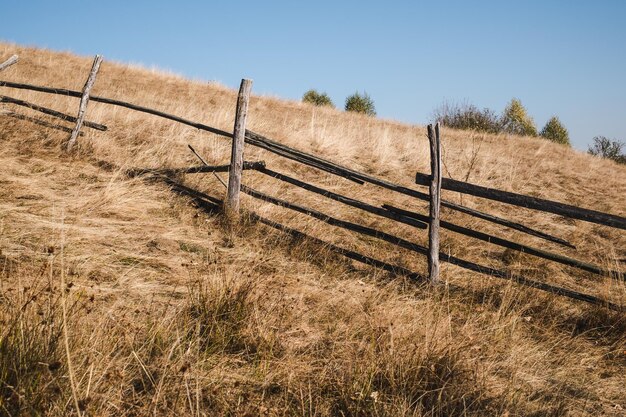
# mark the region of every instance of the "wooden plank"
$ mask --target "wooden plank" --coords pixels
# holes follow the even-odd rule
[[[0,102],[13,104],[28,108],[60,119],[76,123],[78,119],[70,115],[47,108],[22,100],[13,98],[6,96],[0,96]],[[87,127],[102,131],[106,131],[108,126],[88,121],[84,121],[83,124]],[[69,132],[72,132],[71,128]]]
[[[612,227],[626,230],[626,218],[620,216],[582,208],[575,206],[553,201],[485,187],[447,178],[443,178],[442,187],[448,190],[460,192],[471,195],[518,206],[555,214],[576,219]],[[422,185],[428,185],[428,175],[420,173],[416,173],[416,183]]]
[[[312,217],[331,225],[383,240],[394,245],[423,255],[428,255],[428,249],[422,246],[385,232],[332,217],[318,211],[276,198],[242,185],[241,191],[253,197]],[[459,258],[440,251],[439,258],[444,261],[466,269],[499,278],[509,280],[521,285],[530,287],[550,293],[596,305],[600,305],[615,311],[626,311],[624,307],[597,297],[538,281],[519,275],[509,273]]]
[[[581,261],[562,255],[546,251],[481,232],[477,231],[442,220],[440,220],[440,226],[445,229],[503,247],[529,254],[534,256],[577,268],[597,275],[608,276],[614,279],[624,281],[626,280],[626,275],[622,272],[612,270],[604,269],[596,265]],[[385,203],[383,207],[389,211],[409,217],[413,217],[419,220],[427,221],[429,217],[415,212],[402,209]]]
[[[18,62],[18,55],[12,55],[12,56],[2,63],[0,63],[0,71],[2,71],[9,67]]]
[[[430,146],[431,174],[431,181],[429,189],[430,200],[429,209],[429,244],[428,265],[429,279],[431,283],[438,283],[440,274],[439,255],[440,239],[439,235],[440,223],[440,200],[442,171],[441,162],[441,147],[440,138],[439,125],[438,123],[433,127],[430,123],[428,126],[428,135]]]
[[[84,120],[85,115],[90,96],[91,89],[92,89],[99,69],[102,61],[102,55],[96,55],[94,59],[90,73],[83,88],[80,102],[76,125],[69,139],[66,147],[67,151],[71,151],[76,141]]]
[[[269,169],[264,166],[257,168],[253,168],[257,171],[274,178],[328,198],[332,200],[337,201],[349,206],[357,208],[370,213],[406,224],[421,229],[427,229],[426,223],[407,216],[399,215],[389,211],[349,197],[344,196],[299,180],[278,172]]]
[[[227,195],[225,203],[225,214],[230,218],[238,216],[240,207],[240,198],[241,178],[243,166],[243,157],[246,121],[252,84],[252,80],[246,79],[242,79],[239,91],[236,107],[236,112],[234,124],[231,157],[228,184]]]
[[[101,55],[96,55],[94,59],[90,73],[83,88],[81,100],[80,99],[79,109],[77,117],[76,125],[67,143],[66,148],[68,152],[72,149],[76,141],[84,120],[91,90],[92,89],[103,58]]]

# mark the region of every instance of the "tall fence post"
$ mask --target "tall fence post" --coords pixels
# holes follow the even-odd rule
[[[96,55],[89,75],[83,89],[78,112],[76,125],[67,144],[67,151],[70,152],[76,141],[83,123],[91,90],[95,82],[96,77],[103,58],[101,55]]]
[[[242,79],[237,100],[232,147],[227,194],[225,205],[225,212],[228,218],[232,219],[238,217],[239,213],[240,201],[241,177],[243,168],[243,155],[245,134],[249,100],[252,84],[252,80],[246,79]]]
[[[438,122],[434,127],[428,124],[428,135],[430,146],[431,172],[430,194],[429,227],[429,248],[428,261],[429,279],[431,283],[437,283],[439,280],[440,267],[439,262],[439,254],[440,240],[439,236],[440,224],[440,200],[442,171],[441,164],[441,148],[439,126]]]
[[[11,57],[2,63],[0,63],[0,71],[1,71],[18,62],[18,55],[12,55]]]

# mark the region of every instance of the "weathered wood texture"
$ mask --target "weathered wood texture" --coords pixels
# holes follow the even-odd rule
[[[23,100],[13,98],[6,96],[0,96],[0,102],[13,104],[28,108],[63,120],[76,123],[78,118],[65,114],[61,112],[43,107]],[[106,131],[108,126],[88,121],[84,121],[83,124],[87,127],[102,131]],[[72,132],[72,129],[69,130]]]
[[[84,120],[91,90],[95,82],[97,74],[103,59],[101,55],[96,55],[93,62],[91,70],[83,89],[77,117],[76,125],[67,143],[67,151],[70,151],[73,147],[76,141]]]
[[[521,275],[513,274],[455,257],[447,253],[439,252],[439,258],[444,261],[472,271],[515,282],[521,285],[530,287],[561,296],[597,305],[601,305],[614,311],[626,311],[624,307],[597,297],[531,279]],[[276,198],[242,185],[241,191],[255,198],[310,216],[331,225],[383,240],[399,247],[424,255],[428,255],[428,249],[422,246],[385,232],[332,217],[321,212]]]
[[[0,63],[0,71],[2,71],[14,64],[18,62],[19,58],[18,59],[18,55],[12,55],[11,57],[2,63]]]
[[[227,196],[225,204],[225,213],[230,217],[239,215],[240,203],[240,196],[241,180],[243,165],[243,158],[246,122],[249,102],[252,84],[252,80],[246,79],[242,79],[240,87],[237,102],[233,133],[231,157],[228,185]]]
[[[439,282],[440,270],[439,259],[440,235],[439,237],[440,221],[440,200],[442,171],[441,162],[441,145],[440,140],[439,123],[434,126],[428,124],[428,135],[430,147],[431,173],[431,180],[429,190],[430,199],[429,210],[429,244],[428,265],[429,279],[431,283],[435,283]]]
[[[622,229],[626,229],[626,218],[615,215],[578,207],[562,203],[519,194],[485,187],[443,177],[442,188],[449,190],[506,203],[518,206],[555,214],[576,219],[612,227]],[[421,173],[416,173],[416,184],[428,185],[429,181],[429,176]]]
[[[349,206],[357,208],[370,213],[406,224],[421,229],[427,229],[426,223],[413,218],[397,214],[379,207],[374,206],[364,202],[348,197],[339,194],[304,182],[286,175],[269,169],[265,167],[253,168],[257,171],[274,178],[328,198],[332,200],[337,201]]]
[[[445,229],[499,246],[518,251],[580,269],[598,275],[608,276],[617,280],[626,280],[625,274],[621,272],[604,269],[596,265],[581,261],[562,255],[539,249],[481,232],[470,229],[444,220],[440,220],[440,226]],[[383,207],[388,210],[407,217],[412,217],[419,220],[428,221],[428,216],[399,208],[384,203]]]

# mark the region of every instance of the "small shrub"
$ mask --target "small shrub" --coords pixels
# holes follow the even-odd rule
[[[471,104],[464,103],[462,104],[454,104],[444,103],[434,111],[433,116],[436,122],[439,122],[447,127],[458,129],[471,130],[492,133],[499,133],[502,129],[499,117],[493,110],[486,108],[482,110]]]
[[[622,149],[626,148],[626,143],[616,140],[611,140],[603,136],[597,136],[593,138],[593,145],[589,146],[588,151],[589,154],[612,160],[621,164],[626,164],[626,154],[622,153]]]
[[[366,92],[362,95],[356,92],[354,94],[346,98],[345,106],[345,110],[354,112],[361,113],[371,116],[375,116],[376,114],[374,103],[370,97]]]
[[[557,143],[566,145],[570,146],[569,135],[567,130],[556,116],[553,116],[545,125],[540,133],[541,136],[547,139]]]
[[[302,98],[302,102],[312,104],[318,106],[329,106],[333,108],[335,107],[332,101],[329,96],[325,93],[320,93],[314,89],[310,89],[304,94]]]
[[[513,98],[504,111],[501,120],[503,130],[508,133],[513,134],[527,136],[537,136],[537,129],[533,120],[529,115],[519,99]]]

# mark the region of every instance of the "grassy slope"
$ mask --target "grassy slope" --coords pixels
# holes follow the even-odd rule
[[[626,407],[623,395],[626,350],[624,316],[524,289],[445,265],[442,273],[451,286],[432,290],[348,261],[306,243],[294,242],[275,232],[254,224],[228,231],[217,216],[203,214],[161,184],[126,178],[120,168],[182,166],[196,162],[186,147],[189,142],[211,163],[227,162],[230,143],[211,134],[119,108],[90,103],[88,119],[109,125],[106,133],[85,130],[80,153],[67,157],[58,148],[68,134],[0,114],[0,250],[4,330],[0,352],[1,412],[64,414],[78,405],[96,415],[188,414],[347,415],[530,415],[621,414]],[[541,140],[443,130],[445,175],[483,185],[535,195],[625,216],[626,168]],[[423,128],[263,97],[253,97],[248,128],[296,147],[409,186],[415,170],[428,172],[428,148]],[[191,82],[176,76],[104,62],[93,94],[131,101],[230,131],[237,93],[219,85]],[[444,210],[445,219],[596,263],[616,267],[615,259],[626,258],[624,233],[606,228],[465,197],[461,203],[529,224],[570,240],[579,250],[569,250]],[[445,232],[441,245],[450,253],[625,303],[625,286]],[[18,52],[22,61],[2,74],[1,79],[80,90],[90,66],[89,58],[0,44],[0,58]],[[419,272],[425,270],[425,259],[371,239],[366,239],[245,197],[243,207],[329,241]],[[398,225],[307,194],[248,171],[243,181],[266,192],[306,204],[338,217],[375,226],[420,243],[426,242],[426,232]],[[424,211],[426,204],[390,194],[372,186],[359,186],[246,147],[246,160],[264,159],[270,167],[373,203],[390,202]],[[1,93],[74,114],[77,100],[3,88]],[[198,175],[184,177],[185,182],[220,198],[225,191],[214,177]],[[68,349],[64,348],[60,313],[64,301],[68,309]],[[70,383],[66,349],[70,352],[75,383]],[[22,114],[42,118],[26,109],[2,106]],[[443,192],[444,197],[460,203],[459,194]],[[73,286],[61,292],[61,279]]]

